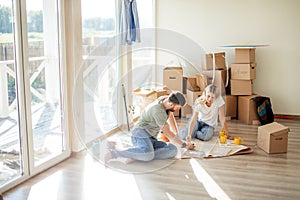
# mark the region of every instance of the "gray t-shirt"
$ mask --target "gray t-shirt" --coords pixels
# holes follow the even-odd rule
[[[134,126],[137,128],[143,128],[147,130],[149,134],[150,134],[155,137],[156,137],[160,130],[160,126],[163,126],[167,124],[167,121],[169,116],[163,106],[162,101],[161,99],[157,100],[156,100],[147,106],[141,115],[136,125]]]

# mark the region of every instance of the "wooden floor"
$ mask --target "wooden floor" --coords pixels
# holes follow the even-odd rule
[[[31,199],[62,199],[66,200],[93,199],[152,199],[186,200],[201,199],[268,199],[300,199],[300,120],[296,119],[292,120],[288,119],[276,119],[276,121],[290,128],[288,147],[288,153],[282,154],[268,154],[256,147],[257,125],[246,125],[234,120],[229,121],[229,129],[232,135],[242,136],[245,144],[254,148],[253,154],[239,155],[221,158],[201,159],[190,159],[176,160],[163,168],[152,172],[135,174],[122,172],[107,168],[92,158],[89,153],[83,152],[78,155],[72,157],[50,169],[42,173],[4,194],[4,200]],[[181,121],[183,125],[186,121]]]

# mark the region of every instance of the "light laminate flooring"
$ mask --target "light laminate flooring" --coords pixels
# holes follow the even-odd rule
[[[94,199],[128,199],[133,200],[137,199],[174,200],[213,199],[270,199],[274,200],[279,199],[300,199],[300,119],[295,119],[291,120],[287,119],[276,119],[276,121],[290,128],[288,146],[288,152],[283,154],[267,154],[256,146],[257,136],[257,125],[246,125],[236,120],[228,121],[229,129],[233,136],[241,136],[245,145],[251,146],[254,150],[252,154],[229,156],[231,157],[203,159],[185,159],[172,161],[167,165],[160,169],[149,172],[133,174],[116,170],[110,168],[106,168],[85,151],[73,156],[44,172],[36,176],[7,192],[3,196],[5,200],[32,199],[51,199],[76,200],[85,199],[89,200]],[[180,120],[180,127],[183,128],[187,120]]]

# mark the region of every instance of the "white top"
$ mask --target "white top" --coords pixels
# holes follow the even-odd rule
[[[213,127],[216,127],[218,118],[219,108],[225,104],[225,103],[222,97],[220,95],[218,98],[214,99],[214,100],[211,106],[209,107],[204,103],[205,104],[200,103],[194,106],[195,113],[196,112],[198,112],[198,120],[204,122],[209,125]]]

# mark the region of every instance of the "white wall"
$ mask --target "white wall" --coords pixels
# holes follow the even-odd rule
[[[216,48],[221,45],[238,44],[267,44],[270,46],[256,49],[257,75],[254,81],[254,92],[263,95],[271,97],[274,113],[279,114],[291,114],[300,115],[300,77],[300,0],[189,0],[156,0],[157,11],[156,22],[158,28],[167,29],[180,33],[190,38],[203,47],[208,52],[225,50]],[[228,64],[234,62],[234,50],[226,50]],[[158,55],[158,59],[162,59]]]

